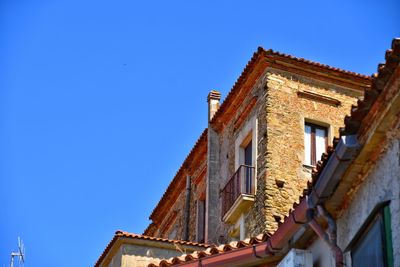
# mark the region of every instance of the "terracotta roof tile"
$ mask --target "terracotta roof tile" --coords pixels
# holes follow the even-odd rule
[[[338,72],[358,77],[366,79],[371,79],[371,77],[369,76],[354,72],[338,68],[312,61],[302,58],[297,57],[276,51],[274,51],[271,49],[267,50],[263,51],[268,55],[275,55],[283,57],[300,62],[302,62],[319,67],[337,72]]]
[[[118,230],[115,234],[116,236],[123,237],[133,238],[146,240],[157,241],[165,242],[170,243],[186,245],[196,246],[208,248],[210,245],[202,243],[193,242],[180,240],[167,239],[163,238],[148,236],[137,234],[127,232]]]
[[[340,129],[340,136],[353,135],[358,133],[364,119],[379,96],[394,70],[400,63],[400,38],[392,40],[392,48],[386,51],[385,56],[386,64],[378,64],[378,73],[372,75],[372,87],[365,90],[363,99],[357,101],[357,105],[353,105],[351,108],[351,112],[350,116],[346,116],[344,120],[345,126]],[[313,183],[309,186],[313,186],[318,179],[320,174],[331,156],[334,150],[340,139],[334,138],[333,147],[329,147],[327,153],[322,156],[316,167],[313,171],[312,176]]]
[[[357,133],[364,118],[369,111],[372,105],[378,97],[391,75],[394,70],[399,63],[400,59],[400,39],[399,38],[392,40],[392,48],[386,51],[385,57],[386,61],[386,64],[378,64],[378,72],[372,76],[372,84],[370,89],[365,90],[364,97],[363,99],[358,101],[356,106],[352,106],[350,116],[346,116],[345,121],[345,127],[340,130],[340,135],[348,135]]]
[[[162,260],[158,265],[153,263],[148,265],[148,267],[164,267],[171,266],[200,259],[201,258],[224,253],[230,251],[258,244],[266,241],[270,235],[266,234],[260,234],[260,235],[240,241],[233,241],[228,244],[224,244],[217,246],[212,246],[203,251],[196,251],[190,254],[184,255],[178,257],[174,257],[167,260]]]
[[[194,246],[203,248],[207,248],[211,246],[210,245],[201,243],[192,242],[180,240],[174,240],[155,237],[148,236],[137,234],[127,232],[119,230],[117,230],[113,238],[109,243],[97,261],[94,267],[98,267],[104,259],[118,238],[131,238],[136,239],[145,240],[175,244]]]

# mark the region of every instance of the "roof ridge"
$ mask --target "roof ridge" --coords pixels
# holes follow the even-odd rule
[[[321,63],[316,61],[310,60],[292,55],[284,53],[271,49],[266,50],[262,47],[258,47],[258,51],[266,53],[266,55],[275,55],[280,56],[294,60],[301,62],[302,62],[320,67],[339,72],[351,75],[370,80],[372,79],[371,75],[367,75],[351,71],[336,67],[334,67],[330,65]]]
[[[314,66],[320,68],[325,69],[347,75],[353,76],[368,81],[369,84],[373,77],[366,75],[350,71],[313,61],[287,54],[276,51],[272,49],[266,49],[261,46],[260,45],[253,54],[251,58],[247,63],[245,67],[240,75],[225,98],[221,105],[217,111],[214,115],[210,123],[213,125],[218,119],[221,113],[223,113],[226,108],[226,106],[229,101],[234,95],[243,82],[246,80],[246,75],[252,71],[260,57],[277,56],[283,57],[288,59],[293,60]]]
[[[174,239],[170,239],[145,235],[133,233],[128,232],[120,230],[117,230],[115,233],[116,236],[125,237],[130,237],[134,238],[150,240],[155,241],[159,241],[173,243],[186,244],[195,246],[210,247],[211,245],[203,243],[194,242],[182,240]]]

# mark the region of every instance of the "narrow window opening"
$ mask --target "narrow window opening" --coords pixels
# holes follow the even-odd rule
[[[318,161],[321,158],[322,154],[326,152],[328,143],[327,140],[328,135],[328,131],[327,127],[325,127],[309,123],[306,123],[305,126],[304,142],[305,152],[305,164],[315,166]]]
[[[252,182],[253,184],[252,177],[252,169],[247,167],[252,167],[252,140],[251,139],[244,149],[244,165],[246,166],[244,170],[244,185],[245,193],[250,194],[252,193]]]
[[[205,241],[205,221],[206,217],[205,210],[205,199],[199,199],[197,202],[197,242],[202,243],[206,242]]]

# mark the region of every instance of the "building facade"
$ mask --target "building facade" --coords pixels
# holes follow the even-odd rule
[[[207,98],[209,122],[206,128],[182,165],[150,217],[152,222],[144,233],[145,235],[215,244],[225,243],[234,240],[240,240],[262,233],[272,233],[311,180],[311,171],[323,154],[332,143],[333,136],[338,136],[338,131],[350,109],[363,95],[363,90],[370,87],[372,78],[272,51],[259,48],[247,65],[243,72],[221,105],[219,92],[211,91]]]
[[[103,252],[94,266],[97,267],[145,267],[152,263],[184,254],[192,253],[198,251],[204,250],[209,247],[209,245],[177,240],[171,240],[146,236],[120,231],[116,231],[114,236]]]
[[[370,77],[338,69],[260,48],[249,62],[233,88],[221,104],[219,91],[211,91],[208,96],[208,124],[150,216],[152,222],[141,236],[118,231],[95,266],[141,266],[158,267],[181,266],[193,267],[288,266],[354,266],[400,266],[400,39],[394,39],[390,50],[385,53],[385,64],[378,65],[378,73]]]
[[[400,91],[400,39],[393,39],[392,48],[386,52],[386,63],[378,65],[378,73],[373,75],[371,88],[367,88],[362,99],[357,101],[357,105],[351,107],[351,114],[344,119],[344,126],[340,131],[340,138],[333,141],[333,145],[322,158],[312,173],[312,179],[298,201],[293,203],[292,208],[274,233],[255,237],[238,242],[233,242],[205,250],[200,258],[197,254],[183,255],[148,266],[182,266],[261,266],[326,266],[339,267],[380,266],[389,267],[400,266]]]

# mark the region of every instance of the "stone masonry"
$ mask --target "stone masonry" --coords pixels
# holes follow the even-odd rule
[[[267,131],[263,134],[267,140],[265,153],[266,169],[264,176],[260,178],[265,180],[265,231],[272,232],[277,228],[279,219],[288,212],[293,203],[297,201],[310,178],[311,168],[304,165],[304,122],[312,122],[317,124],[329,126],[328,143],[332,140],[334,136],[338,136],[339,127],[343,126],[344,116],[349,113],[351,106],[361,96],[361,92],[347,89],[330,84],[317,82],[317,81],[288,73],[271,70],[267,73],[266,96],[266,111]],[[338,106],[319,102],[311,99],[299,97],[298,92],[310,92],[340,101]]]
[[[237,229],[239,222],[227,224],[223,220],[221,191],[238,168],[238,140],[244,137],[249,131],[252,135],[256,184],[256,191],[253,204],[247,210],[241,211],[241,228],[247,237],[266,232],[273,233],[294,202],[297,202],[311,176],[312,166],[304,165],[304,126],[306,122],[328,127],[328,143],[337,135],[339,128],[343,126],[344,117],[350,112],[351,107],[362,95],[362,90],[352,88],[359,88],[361,83],[368,83],[368,81],[349,82],[349,77],[328,79],[325,73],[319,76],[318,72],[300,73],[267,66],[265,62],[253,71],[258,78],[252,83],[245,81],[243,86],[252,85],[246,88],[246,94],[241,95],[233,107],[224,112],[229,113],[218,126],[210,120],[207,131],[207,153],[202,163],[188,168],[187,173],[193,176],[191,188],[189,230],[189,241],[203,241],[203,237],[199,236],[198,205],[200,201],[206,201],[205,234],[205,242],[212,244],[225,243],[239,238],[232,235],[233,229]],[[182,239],[184,224],[185,191],[183,189],[166,212],[161,221],[146,230],[144,234],[173,239]],[[222,115],[209,110],[209,116]],[[213,102],[213,106],[219,107],[219,102]]]
[[[236,117],[238,117],[253,98],[257,97],[258,101],[242,125],[246,124],[253,116],[257,117],[258,124],[257,129],[257,190],[254,204],[245,215],[245,222],[246,236],[253,236],[266,231],[273,232],[277,227],[279,219],[286,215],[293,203],[297,201],[310,178],[311,166],[303,166],[304,158],[304,125],[305,121],[328,125],[331,137],[338,134],[338,130],[343,124],[343,118],[349,111],[352,104],[361,96],[361,92],[321,82],[292,74],[269,69],[259,80],[237,110]],[[219,174],[221,178],[219,187],[223,188],[227,181],[235,172],[235,139],[242,128],[234,129],[235,118],[230,124],[226,125],[219,138],[220,154]],[[308,91],[340,101],[340,105],[327,104],[297,96],[299,91]],[[229,241],[228,231],[230,226],[220,221],[219,232]]]

